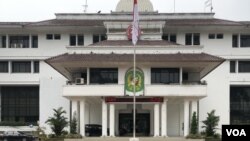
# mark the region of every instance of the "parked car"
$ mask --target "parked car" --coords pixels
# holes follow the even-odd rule
[[[85,132],[86,136],[101,136],[102,134],[102,126],[97,124],[86,124],[85,127]]]
[[[15,140],[26,141],[35,141],[36,139],[37,138],[31,135],[25,134],[23,132],[15,131],[5,131],[4,133],[0,135],[0,140],[7,141]]]

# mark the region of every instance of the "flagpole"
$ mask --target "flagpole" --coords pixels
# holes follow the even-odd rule
[[[134,44],[134,50],[133,65],[133,70],[134,68],[133,73],[133,77],[134,79],[133,78],[134,83],[133,94],[133,138],[137,137],[136,136],[136,49]]]

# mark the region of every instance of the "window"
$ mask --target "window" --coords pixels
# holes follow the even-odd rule
[[[96,43],[102,41],[107,40],[107,36],[103,34],[99,35],[100,34],[97,34],[93,35],[93,43]]]
[[[151,83],[154,84],[161,84],[159,83],[165,84],[174,83],[178,83],[180,82],[179,77],[179,69],[177,68],[152,68],[151,71]]]
[[[215,34],[209,34],[208,37],[210,39],[215,39]]]
[[[185,39],[186,37],[185,44],[188,45],[192,45],[192,34],[186,34],[186,35]]]
[[[231,86],[230,89],[230,124],[235,125],[240,125],[244,124],[245,125],[249,125],[250,123],[250,90],[250,86]]]
[[[36,123],[39,119],[39,87],[37,86],[4,86],[2,87],[1,88],[1,101],[2,105],[1,110],[1,117],[2,121],[7,122],[18,122],[27,123],[32,124],[30,123],[36,124]]]
[[[238,62],[239,68],[238,67],[239,71],[239,72],[243,73],[248,72],[250,72],[250,61],[240,61]]]
[[[78,45],[79,46],[83,46],[84,44],[84,35],[79,35],[81,34],[77,35],[70,35],[70,46],[74,46]]]
[[[27,35],[20,35],[16,36],[9,36],[9,48],[29,48],[29,36]]]
[[[0,34],[0,48],[6,48],[6,36],[1,36]]]
[[[236,61],[230,61],[230,73],[235,73],[236,71]]]
[[[240,39],[241,41],[240,40],[241,46],[242,47],[250,47],[250,35],[241,35]]]
[[[32,38],[32,48],[38,48],[38,36],[37,35],[33,35]]]
[[[224,35],[222,34],[217,34],[217,39],[223,39],[224,37]]]
[[[232,37],[232,44],[233,48],[236,48],[240,46],[238,46],[239,44],[238,35],[235,35],[235,33]]]
[[[198,33],[187,33],[185,37],[186,38],[185,41],[186,45],[200,45],[200,34]]]
[[[250,35],[233,34],[232,37],[232,44],[233,48],[242,47],[242,48],[249,47],[250,47]]]
[[[31,71],[31,62],[29,61],[14,61],[16,62],[12,62],[12,72],[15,73],[30,73]]]
[[[162,37],[162,39],[168,41],[176,43],[177,38],[176,35],[177,34],[163,34]]]
[[[93,84],[117,84],[118,82],[118,69],[116,68],[91,68],[90,71],[90,83]]]
[[[8,61],[0,61],[0,73],[8,73]]]
[[[47,40],[53,40],[53,34],[47,34],[46,37]]]
[[[54,34],[54,39],[56,40],[60,40],[61,39],[61,35],[59,34]]]
[[[39,73],[40,68],[39,65],[39,61],[34,61],[34,66],[33,64],[34,68],[34,73]]]
[[[99,42],[99,35],[93,35],[93,43],[95,43]]]

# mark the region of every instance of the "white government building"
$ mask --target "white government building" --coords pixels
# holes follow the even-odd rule
[[[131,71],[133,67],[133,46],[130,40],[130,26],[132,19],[132,13],[133,0],[120,0],[115,11],[108,13],[57,13],[55,19],[36,22],[0,22],[0,116],[0,131],[9,130],[11,125],[27,125],[14,127],[18,130],[34,130],[29,125],[39,121],[40,125],[47,127],[47,132],[50,132],[49,127],[45,122],[53,113],[53,108],[63,107],[67,112],[66,116],[70,119],[75,115],[78,119],[79,133],[85,137],[85,124],[97,124],[102,125],[102,136],[128,136],[132,134],[133,128],[133,98],[131,94]],[[199,125],[201,132],[202,121],[206,119],[207,113],[216,110],[216,115],[220,116],[219,128],[224,124],[250,124],[250,22],[239,22],[214,18],[214,13],[160,13],[155,10],[150,0],[139,0],[141,37],[136,46],[137,60],[136,82],[137,100],[136,112],[137,118],[137,135],[144,136],[167,136],[171,137],[185,136],[189,134],[191,114],[198,111]]]

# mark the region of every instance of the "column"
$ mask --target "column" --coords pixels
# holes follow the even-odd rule
[[[198,111],[197,113],[198,109],[198,100],[192,100],[191,105],[192,110],[191,108],[191,115],[192,113],[191,118],[192,116],[195,111],[198,118]]]
[[[179,74],[180,72],[179,76],[180,78],[179,77],[180,81],[180,86],[182,84],[183,80],[183,68],[181,66],[180,69]]]
[[[80,133],[84,138],[85,134],[85,101],[83,98],[80,102]]]
[[[167,137],[167,103],[168,99],[166,98],[165,97],[161,107],[161,136],[163,137]]]
[[[184,100],[184,137],[188,135],[189,133],[189,101],[188,100]]]
[[[115,105],[114,104],[110,104],[110,123],[109,121],[110,125],[110,136],[113,137],[115,136]]]
[[[105,99],[103,99],[102,102],[102,135],[103,137],[107,136],[107,102],[106,104]]]
[[[160,111],[159,112],[160,106],[159,105],[161,104],[157,103],[154,105],[154,137],[158,137],[159,135],[159,125]]]

